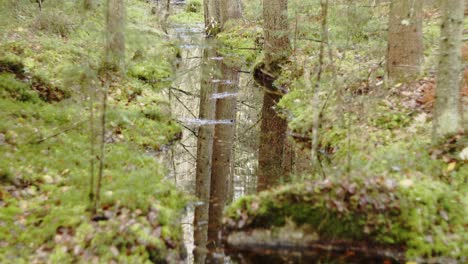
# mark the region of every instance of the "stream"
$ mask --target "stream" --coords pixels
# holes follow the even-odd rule
[[[235,140],[232,166],[233,176],[230,196],[235,199],[255,191],[256,187],[256,141],[251,138],[244,139],[243,135],[248,135],[258,132],[254,128],[259,120],[260,107],[254,108],[244,102],[261,101],[262,91],[254,86],[250,74],[241,74],[238,92],[234,93],[226,92],[215,93],[211,95],[210,100],[222,100],[228,98],[237,98],[237,120],[205,120],[199,119],[198,115],[200,100],[201,66],[203,58],[203,50],[208,46],[205,41],[204,24],[191,24],[189,25],[173,25],[169,30],[170,38],[178,43],[181,53],[172,87],[166,91],[166,95],[169,100],[172,114],[177,121],[183,128],[183,135],[180,141],[175,144],[165,152],[164,159],[166,164],[169,169],[168,178],[189,195],[195,196],[195,177],[197,146],[197,131],[200,126],[209,126],[220,125],[235,126],[237,136]],[[201,203],[193,203],[187,209],[181,221],[184,233],[184,240],[188,255],[185,263],[193,263],[194,259],[192,252],[194,248],[193,234],[194,208]],[[215,254],[215,263],[235,263],[222,254]],[[228,85],[233,85],[232,80],[220,80],[213,76],[211,83],[215,85],[221,84]],[[209,59],[215,61],[222,61],[223,57],[210,57]]]

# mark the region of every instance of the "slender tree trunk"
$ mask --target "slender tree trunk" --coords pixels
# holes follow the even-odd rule
[[[436,92],[436,99],[434,112],[433,131],[433,142],[435,143],[447,136],[457,133],[461,129],[460,104],[460,90],[462,78],[462,68],[461,57],[464,11],[464,0],[449,0],[444,2],[443,7],[444,13],[441,28],[440,59],[438,68]]]
[[[86,10],[91,10],[93,7],[93,1],[91,0],[84,0],[83,5]]]
[[[259,149],[259,161],[257,190],[260,191],[267,189],[279,183],[280,179],[284,176],[283,164],[284,156],[284,149],[287,127],[287,122],[279,116],[274,109],[282,95],[266,92],[265,91],[262,110],[262,118]],[[263,9],[265,42],[264,46],[265,58],[264,62],[265,66],[265,71],[275,78],[279,76],[281,68],[280,65],[286,61],[290,53],[290,46],[288,34],[287,7],[287,0],[272,0],[270,1],[264,1]],[[264,87],[269,91],[273,87]]]
[[[234,94],[238,93],[239,79],[239,69],[236,67],[229,66],[221,62],[220,65],[221,83],[218,89],[218,93],[228,95],[228,97],[220,98],[216,101],[216,120],[233,120],[234,122],[230,125],[215,125],[215,135],[213,147],[210,202],[208,236],[209,244],[210,248],[218,247],[221,242],[219,232],[221,231],[223,210],[228,196],[228,188],[232,173],[231,168],[234,139],[235,137],[235,123],[237,112],[237,98]],[[242,17],[239,0],[220,0],[219,4],[221,17],[221,24],[224,25],[230,20],[238,19]]]
[[[389,79],[395,81],[408,79],[417,76],[420,72],[423,59],[423,44],[422,21],[423,1],[419,0],[395,0],[391,3],[389,19],[388,41],[387,70]]]
[[[197,148],[196,173],[196,195],[201,204],[195,208],[194,223],[194,239],[195,247],[194,251],[195,263],[200,264],[205,263],[206,254],[209,211],[210,187],[212,159],[212,152],[214,133],[214,125],[200,126],[198,131]],[[213,85],[210,78],[213,74],[213,61],[209,58],[215,56],[215,51],[209,47],[205,49],[203,57],[202,79],[200,93],[200,101],[199,118],[202,120],[215,120],[215,100],[211,99],[216,90],[216,86]]]
[[[124,67],[125,55],[125,40],[124,36],[125,16],[125,11],[124,0],[107,0],[106,17],[106,41],[104,61],[104,69],[102,79],[103,87],[102,91],[101,126],[101,130],[98,178],[96,184],[96,188],[94,202],[94,214],[99,211],[100,194],[105,162],[105,141],[106,129],[107,107],[108,93],[109,87],[115,74],[121,75]]]
[[[241,19],[242,17],[242,11],[241,4],[240,0],[218,0],[220,1],[219,6],[220,4],[220,14],[221,28],[224,29],[226,23],[230,20]]]
[[[461,89],[463,90],[461,92],[462,96],[461,106],[462,122],[462,126],[465,134],[468,133],[468,66],[465,66],[463,70],[463,80]],[[468,65],[468,44],[464,44],[462,51],[463,63],[464,65]],[[467,11],[465,8],[465,16],[467,15]],[[465,3],[465,7],[466,9],[466,5]]]
[[[212,36],[214,36],[219,32],[221,24],[221,18],[220,1],[222,0],[204,0],[204,11],[205,27],[207,35]]]
[[[171,11],[171,0],[166,0],[166,2],[164,8],[164,14],[162,23],[162,27],[163,31],[167,34],[168,24],[168,19],[170,15]]]
[[[201,204],[195,208],[194,223],[194,242],[195,246],[194,253],[194,262],[197,264],[205,264],[208,252],[207,248],[210,192],[214,130],[214,125],[200,126],[198,133],[197,146],[196,177],[196,197],[200,200]],[[214,120],[216,115],[215,111],[216,107],[216,101],[212,99],[213,94],[217,92],[217,87],[212,83],[212,79],[215,74],[214,69],[217,62],[209,59],[216,56],[216,51],[211,44],[203,51],[202,73],[202,77],[200,93],[200,101],[199,118],[203,120]],[[211,25],[219,20],[218,0],[204,0],[206,42],[213,42],[212,37],[217,33],[213,31]]]
[[[232,155],[232,151],[235,135],[235,122],[231,125],[216,125],[215,130],[215,135],[213,147],[210,206],[208,237],[211,245],[218,246],[220,242],[219,232],[221,231],[222,220],[222,216],[228,193],[229,180],[232,173],[231,169]],[[216,103],[216,120],[231,120],[235,121],[237,112],[237,99],[234,95],[229,97],[218,99]],[[222,80],[228,80],[232,83],[221,84],[218,89],[218,93],[226,93],[233,94],[238,92],[239,78],[238,69],[226,66],[225,64],[221,64],[221,72]]]
[[[105,62],[107,67],[116,71],[122,71],[124,67],[125,55],[125,40],[124,36],[125,16],[125,11],[124,0],[107,0],[107,4],[106,21],[107,21],[106,28],[107,41]]]

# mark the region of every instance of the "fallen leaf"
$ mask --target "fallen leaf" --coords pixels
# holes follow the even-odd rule
[[[449,163],[449,164],[447,168],[447,172],[450,172],[454,170],[456,166],[456,162],[453,162]]]

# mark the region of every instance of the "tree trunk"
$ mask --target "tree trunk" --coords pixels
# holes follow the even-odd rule
[[[125,55],[125,40],[124,35],[125,15],[125,11],[124,0],[107,0],[106,27],[107,25],[106,32],[108,41],[107,42],[105,63],[107,68],[117,71],[122,71],[124,67]]]
[[[260,191],[268,189],[278,184],[284,175],[283,165],[285,140],[286,138],[287,122],[277,114],[274,108],[279,100],[281,99],[281,96],[265,92],[263,101],[259,151],[259,163],[258,174],[257,191]]]
[[[166,0],[166,2],[164,8],[164,14],[162,24],[162,29],[167,35],[168,25],[168,21],[171,11],[171,0]]]
[[[84,0],[84,1],[83,5],[86,10],[91,10],[93,7],[93,1],[91,0]]]
[[[235,135],[235,122],[230,125],[216,125],[215,130],[215,136],[213,146],[212,171],[211,178],[211,190],[208,238],[212,244],[209,246],[218,246],[220,242],[219,230],[221,232],[223,210],[228,194],[229,179],[233,172],[231,170],[232,152]],[[218,99],[216,103],[216,120],[236,120],[237,108],[237,99],[234,95],[229,97]],[[222,81],[229,80],[231,83],[221,84],[218,88],[218,93],[226,93],[233,94],[238,92],[239,78],[238,69],[226,66],[225,64],[221,64],[221,71]]]
[[[242,18],[242,11],[241,4],[240,0],[219,0],[220,2],[220,14],[221,28],[224,29],[225,25],[229,20],[233,20]]]
[[[207,35],[211,36],[215,36],[219,31],[221,22],[220,0],[204,0],[204,14],[205,26]]]
[[[263,10],[264,24],[264,35],[265,41],[264,46],[266,70],[274,74],[277,67],[289,57],[290,53],[290,46],[288,24],[288,16],[287,12],[288,0],[272,0],[268,1],[264,0]]]
[[[395,0],[391,3],[389,19],[388,40],[387,71],[389,79],[395,81],[408,79],[417,76],[420,72],[423,59],[423,44],[422,21],[423,1],[419,0]]]
[[[208,250],[207,251],[208,232],[210,191],[213,147],[214,129],[214,125],[200,126],[198,131],[197,148],[196,175],[196,196],[201,203],[195,208],[194,223],[194,242],[195,246],[194,253],[194,262],[197,264],[204,264],[206,261]],[[210,44],[203,52],[202,73],[202,77],[200,93],[200,101],[199,118],[202,120],[214,120],[216,116],[216,101],[212,99],[213,94],[217,92],[217,88],[212,82],[212,78],[217,73],[213,70],[218,62],[209,59],[216,56],[216,51]],[[211,23],[219,20],[218,0],[204,0],[206,39],[207,42],[211,42],[212,38],[216,33],[211,28]]]
[[[214,125],[205,125],[199,127],[198,133],[197,146],[196,175],[196,196],[201,203],[195,208],[194,223],[194,240],[195,246],[194,253],[195,263],[204,264],[206,256],[207,236],[209,213],[210,185],[211,177],[212,153],[214,130]],[[202,120],[214,120],[215,116],[215,100],[211,99],[213,94],[216,92],[216,88],[212,83],[211,77],[213,73],[213,67],[214,61],[209,59],[215,55],[215,51],[209,47],[204,50],[203,58],[201,87],[200,92],[200,101],[199,118]]]
[[[434,111],[433,132],[433,142],[435,143],[447,136],[457,133],[461,129],[460,104],[460,92],[462,76],[462,68],[461,57],[464,11],[464,0],[451,0],[449,1],[444,1],[443,12],[443,19],[441,27],[440,60],[438,68],[436,92],[436,99]]]
[[[284,156],[284,149],[287,127],[287,122],[280,117],[274,109],[277,103],[281,99],[281,95],[267,92],[265,91],[262,110],[262,119],[260,136],[258,177],[257,190],[260,191],[267,189],[279,183],[280,179],[284,176],[283,164]],[[264,46],[265,58],[264,63],[265,71],[274,78],[278,77],[281,69],[280,65],[286,61],[290,53],[290,46],[288,34],[287,7],[287,0],[273,0],[269,1],[264,1],[263,9],[265,42]],[[273,90],[272,87],[264,87],[268,90]]]
[[[234,139],[235,137],[235,123],[237,112],[237,98],[234,94],[238,93],[239,79],[239,68],[230,66],[220,62],[220,78],[221,82],[218,88],[218,93],[228,95],[227,97],[217,99],[216,104],[216,120],[233,120],[234,122],[229,125],[216,125],[213,147],[211,182],[208,235],[208,246],[213,249],[221,244],[219,232],[221,231],[223,210],[228,196],[228,188],[232,173],[231,168]],[[242,14],[238,0],[220,0],[219,4],[221,16],[221,24],[223,25],[230,20],[241,18]]]
[[[464,133],[468,133],[468,66],[465,66],[463,70],[462,85],[461,89],[463,90],[461,91],[462,97],[461,106],[462,122],[462,127],[464,131]],[[463,65],[468,65],[468,44],[464,44],[462,50]],[[465,16],[467,15],[467,11],[465,8]],[[465,7],[466,9],[466,4]]]

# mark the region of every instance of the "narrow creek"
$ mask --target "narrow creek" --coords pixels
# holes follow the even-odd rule
[[[202,77],[203,50],[208,47],[204,34],[204,24],[199,24],[184,24],[171,26],[169,30],[170,38],[176,42],[181,51],[176,73],[172,86],[166,91],[166,95],[170,102],[172,114],[177,121],[183,128],[183,136],[178,142],[165,152],[164,159],[169,169],[168,178],[189,195],[195,195],[195,178],[197,147],[197,131],[200,126],[213,126],[217,125],[230,126],[235,126],[236,136],[233,146],[233,160],[231,165],[232,175],[230,181],[229,193],[230,199],[235,199],[249,193],[253,193],[256,186],[255,172],[256,162],[256,137],[251,137],[251,133],[256,133],[255,126],[258,122],[260,109],[253,107],[245,102],[260,101],[262,94],[260,89],[254,87],[250,74],[240,74],[240,79],[238,83],[232,80],[222,80],[210,75],[210,82],[214,85],[239,85],[237,92],[221,92],[212,94],[209,100],[223,100],[231,98],[237,98],[237,115],[236,120],[229,119],[211,120],[199,119],[200,89]],[[194,263],[194,258],[192,253],[194,249],[194,210],[196,206],[200,206],[201,203],[193,203],[188,207],[181,222],[184,232],[184,239],[188,255],[186,263]],[[229,257],[218,253],[216,263],[232,263]],[[214,56],[208,60],[217,61],[222,61],[224,57]]]

